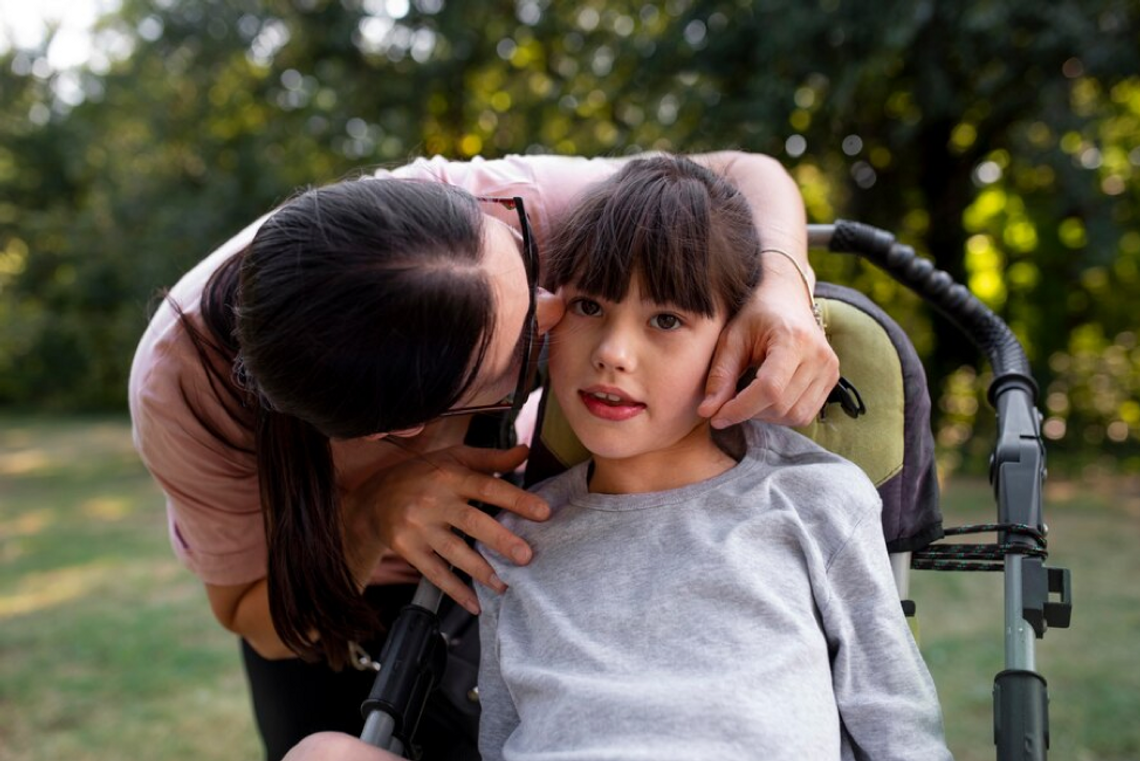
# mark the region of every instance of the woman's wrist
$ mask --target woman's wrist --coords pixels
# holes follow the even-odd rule
[[[823,313],[814,296],[814,274],[808,264],[803,264],[789,251],[773,247],[765,247],[760,251],[761,265],[765,274],[761,285],[768,285],[768,292],[779,292],[786,295],[790,292],[797,292],[803,294],[802,302],[808,306],[817,324],[823,328]],[[772,284],[773,275],[777,282]]]
[[[363,593],[369,582],[381,550],[377,546],[375,520],[364,507],[359,491],[351,492],[342,491],[340,497],[342,524],[342,542],[345,562],[359,592]]]

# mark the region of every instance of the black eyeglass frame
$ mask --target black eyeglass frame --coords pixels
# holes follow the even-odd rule
[[[529,292],[529,303],[524,324],[523,349],[519,378],[515,391],[508,401],[491,404],[451,408],[439,414],[438,418],[511,411],[512,415],[517,415],[526,400],[533,376],[534,367],[531,357],[537,333],[536,314],[539,277],[539,259],[537,246],[525,209],[525,203],[520,196],[508,197],[475,197],[478,202],[497,203],[518,213],[523,246],[522,251]]]

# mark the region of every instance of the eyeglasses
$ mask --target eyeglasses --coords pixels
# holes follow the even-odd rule
[[[522,197],[476,197],[476,201],[499,204],[507,209],[517,211],[522,238],[522,252],[528,285],[529,301],[521,339],[522,353],[520,372],[515,392],[500,402],[493,404],[451,408],[438,415],[439,418],[485,413],[511,411],[513,415],[518,413],[527,397],[533,373],[531,355],[537,334],[536,313],[539,260],[537,248]]]

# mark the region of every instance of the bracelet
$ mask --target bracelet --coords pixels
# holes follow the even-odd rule
[[[760,251],[759,254],[770,253],[775,253],[780,255],[787,259],[793,265],[800,276],[808,296],[814,318],[821,329],[825,329],[822,310],[820,306],[816,301],[809,280],[805,271],[799,262],[790,254],[783,250],[775,248],[765,248]]]

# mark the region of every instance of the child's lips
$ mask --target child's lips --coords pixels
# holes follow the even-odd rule
[[[584,405],[591,414],[602,419],[612,421],[622,421],[627,420],[639,414],[647,405],[628,398],[617,389],[595,387],[578,391]]]

